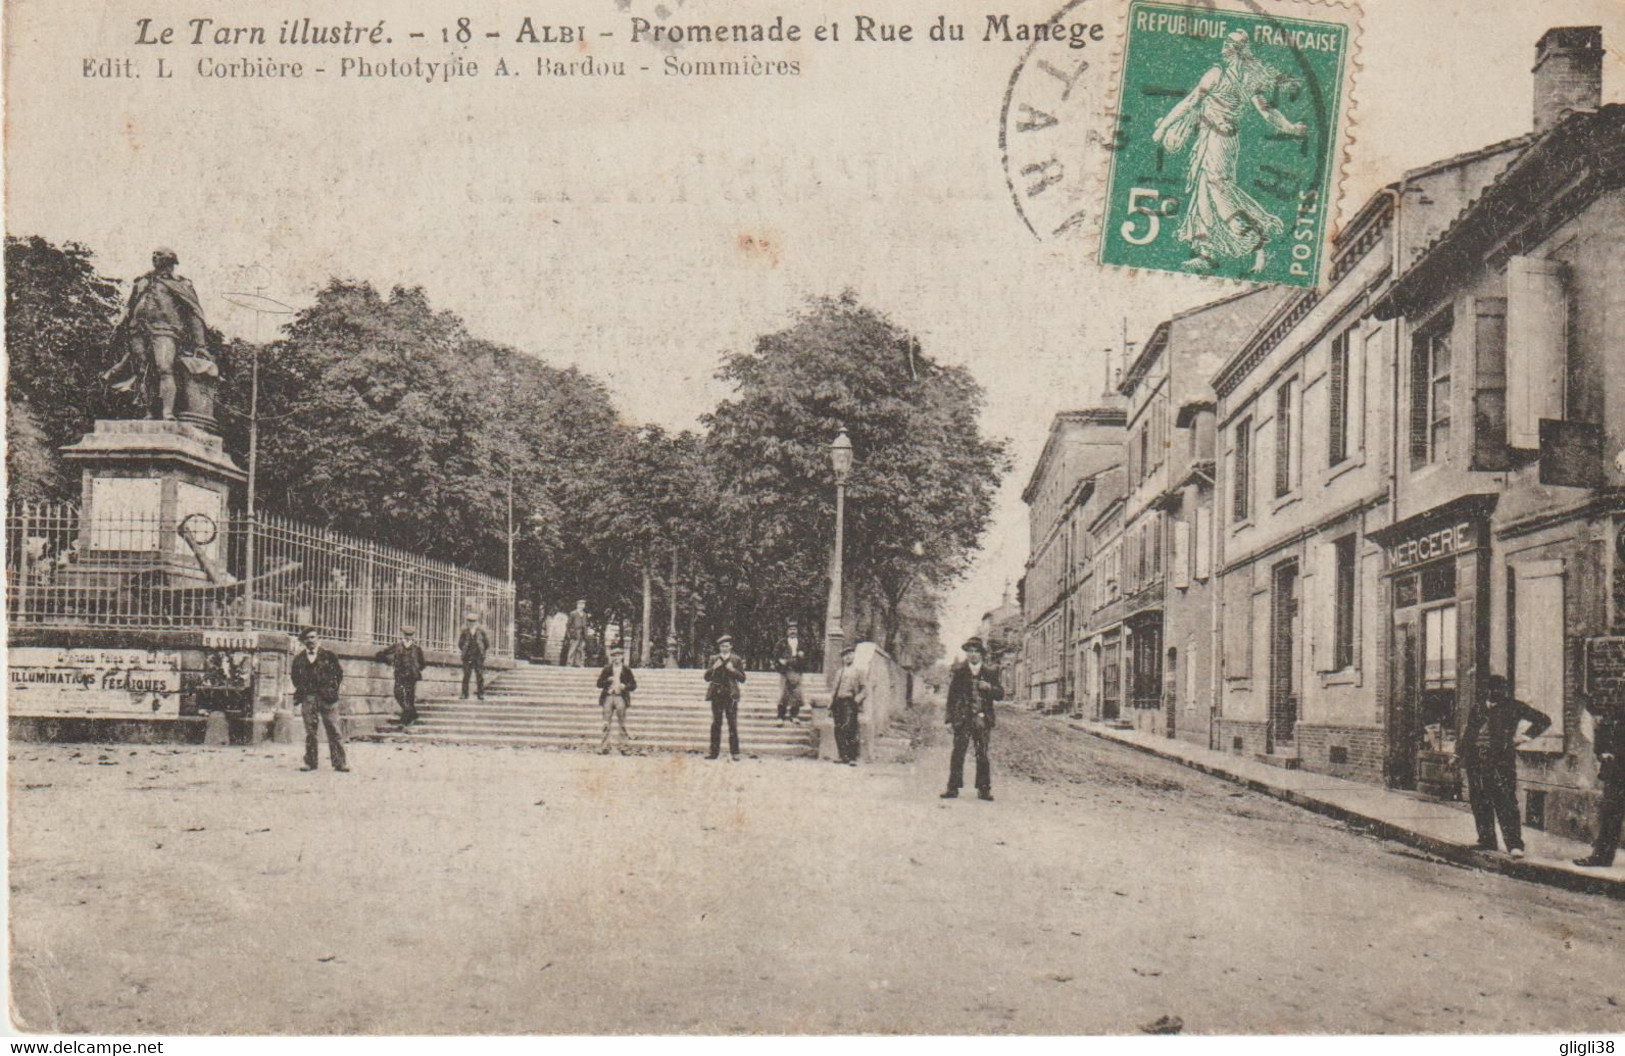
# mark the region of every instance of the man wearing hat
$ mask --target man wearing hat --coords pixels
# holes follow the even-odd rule
[[[1552,723],[1549,717],[1525,703],[1514,699],[1509,679],[1500,675],[1489,675],[1482,695],[1472,703],[1456,753],[1467,777],[1470,801],[1478,835],[1477,850],[1497,850],[1496,825],[1498,820],[1510,857],[1525,857],[1516,790],[1516,747],[1525,741],[1541,736]],[[1528,722],[1527,735],[1519,734],[1521,724]]]
[[[314,771],[318,764],[318,728],[325,727],[328,739],[331,764],[336,771],[347,772],[348,768],[343,736],[339,723],[338,708],[343,671],[335,654],[319,646],[319,637],[316,629],[307,627],[300,631],[300,647],[291,665],[290,676],[294,689],[294,702],[299,707],[306,735],[303,771]]]
[[[715,760],[719,757],[721,728],[725,717],[728,727],[730,756],[733,761],[739,760],[739,744],[737,730],[737,713],[740,694],[739,685],[747,679],[742,660],[732,652],[732,637],[724,634],[717,640],[718,654],[711,658],[703,676],[708,685],[706,698],[711,704],[713,717],[707,759]]]
[[[867,686],[864,671],[855,666],[855,646],[849,645],[843,649],[842,662],[832,693],[831,714],[838,757],[835,762],[851,766],[857,766],[860,745],[858,716],[867,695]]]
[[[1574,860],[1575,865],[1588,868],[1604,868],[1613,866],[1625,823],[1625,712],[1618,707],[1593,699],[1586,705],[1594,720],[1593,752],[1598,762],[1602,792],[1599,804],[1597,832],[1591,855]]]
[[[468,699],[470,676],[475,675],[477,698],[484,700],[484,684],[485,658],[490,646],[490,637],[480,622],[477,614],[471,612],[467,615],[465,626],[459,634],[458,643],[462,664],[461,699]]]
[[[774,666],[781,676],[781,694],[777,715],[781,728],[788,721],[792,723],[799,721],[799,713],[804,703],[801,688],[801,676],[806,669],[807,657],[799,640],[797,624],[792,621],[787,624],[786,636],[777,649]]]
[[[953,745],[947,790],[941,795],[943,799],[956,798],[963,783],[964,758],[968,746],[974,744],[976,755],[976,784],[979,799],[992,802],[990,761],[988,756],[990,734],[995,722],[994,702],[1003,696],[998,669],[984,661],[984,647],[980,638],[972,637],[962,645],[965,661],[955,664],[950,677],[946,708],[946,721],[953,729]]]
[[[624,742],[632,740],[625,723],[626,711],[630,703],[630,694],[637,688],[636,677],[624,661],[624,648],[618,643],[609,648],[608,661],[601,671],[596,684],[601,691],[600,704],[603,715],[603,737],[599,748],[600,754],[608,754],[612,720],[617,721],[623,740],[622,751],[624,755]]]
[[[375,658],[392,666],[394,696],[400,709],[400,723],[405,726],[415,723],[418,717],[415,705],[416,687],[426,666],[424,653],[415,640],[415,626],[403,625],[397,642],[377,653]]]
[[[568,614],[565,637],[566,650],[562,666],[579,667],[585,666],[589,623],[585,599],[578,599],[572,612]]]

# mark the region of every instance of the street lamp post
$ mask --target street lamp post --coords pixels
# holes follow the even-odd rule
[[[830,446],[830,455],[836,483],[836,517],[830,576],[831,582],[825,629],[824,675],[831,686],[841,665],[841,655],[845,639],[843,625],[844,507],[845,484],[853,463],[853,447],[843,427]]]

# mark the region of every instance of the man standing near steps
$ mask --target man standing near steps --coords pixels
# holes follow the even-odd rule
[[[724,634],[717,640],[718,654],[711,659],[703,676],[708,685],[706,698],[711,704],[713,717],[707,759],[715,760],[719,757],[721,728],[725,719],[728,727],[730,756],[733,761],[739,761],[739,744],[737,730],[737,714],[740,695],[739,685],[747,679],[742,660],[732,652],[732,637]]]
[[[867,682],[864,670],[855,666],[855,646],[849,645],[843,649],[842,664],[832,690],[831,716],[838,757],[835,762],[851,766],[857,766],[860,747],[859,714],[867,696]]]
[[[637,686],[635,675],[624,661],[624,648],[617,644],[610,647],[608,661],[599,674],[597,685],[600,690],[600,704],[603,716],[603,735],[599,750],[600,754],[608,754],[611,735],[612,721],[618,723],[622,739],[621,752],[625,754],[625,743],[633,739],[627,729],[625,718],[630,702],[630,696]]]
[[[480,623],[476,613],[468,613],[466,625],[459,634],[458,644],[462,665],[461,699],[468,699],[471,674],[475,677],[477,698],[484,700],[485,659],[491,643],[489,635]]]
[[[415,703],[416,688],[426,667],[425,655],[415,640],[415,626],[401,626],[399,640],[376,654],[375,659],[391,665],[393,673],[393,689],[395,698],[400,708],[400,721],[403,727],[414,724],[418,718]]]
[[[801,686],[802,673],[806,670],[807,656],[799,639],[797,623],[788,622],[786,638],[780,643],[773,667],[781,674],[781,692],[777,716],[780,725],[799,722],[799,713],[804,703]]]
[[[1002,697],[1003,691],[996,668],[984,662],[984,647],[980,638],[972,637],[962,646],[966,661],[955,665],[950,678],[946,710],[946,721],[953,729],[953,745],[947,790],[939,798],[948,799],[956,798],[963,783],[964,758],[968,747],[974,744],[976,755],[976,785],[980,800],[992,801],[989,750],[990,734],[995,722],[994,702]]]

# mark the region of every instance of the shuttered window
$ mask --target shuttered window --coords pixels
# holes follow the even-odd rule
[[[1206,506],[1197,508],[1196,513],[1194,552],[1194,575],[1197,580],[1204,581],[1209,578],[1211,555],[1211,531],[1212,511]]]
[[[1292,471],[1293,467],[1292,448],[1293,397],[1291,380],[1281,384],[1276,393],[1275,439],[1275,495],[1279,497],[1287,495],[1292,489]]]
[[[1452,354],[1450,319],[1446,318],[1417,335],[1413,344],[1411,362],[1411,465],[1413,469],[1444,459],[1448,455],[1451,432]]]
[[[1337,466],[1348,458],[1350,446],[1350,404],[1349,365],[1352,330],[1346,330],[1333,339],[1330,352],[1328,401],[1329,405],[1328,466]]]
[[[1172,521],[1172,534],[1171,575],[1173,586],[1181,589],[1189,586],[1190,574],[1191,525],[1185,518]]]
[[[1234,521],[1239,523],[1248,520],[1250,512],[1252,457],[1251,453],[1252,431],[1252,421],[1250,416],[1241,420],[1234,429],[1232,513]]]

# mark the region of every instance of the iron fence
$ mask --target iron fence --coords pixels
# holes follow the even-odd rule
[[[166,516],[123,510],[94,510],[88,523],[76,505],[23,503],[8,509],[5,538],[7,616],[13,626],[73,626],[98,629],[232,629],[294,633],[308,625],[330,640],[377,646],[392,641],[403,625],[414,625],[425,648],[453,650],[467,613],[479,614],[498,657],[513,656],[513,592],[510,584],[460,567],[271,515],[233,515],[222,525],[201,514]]]

